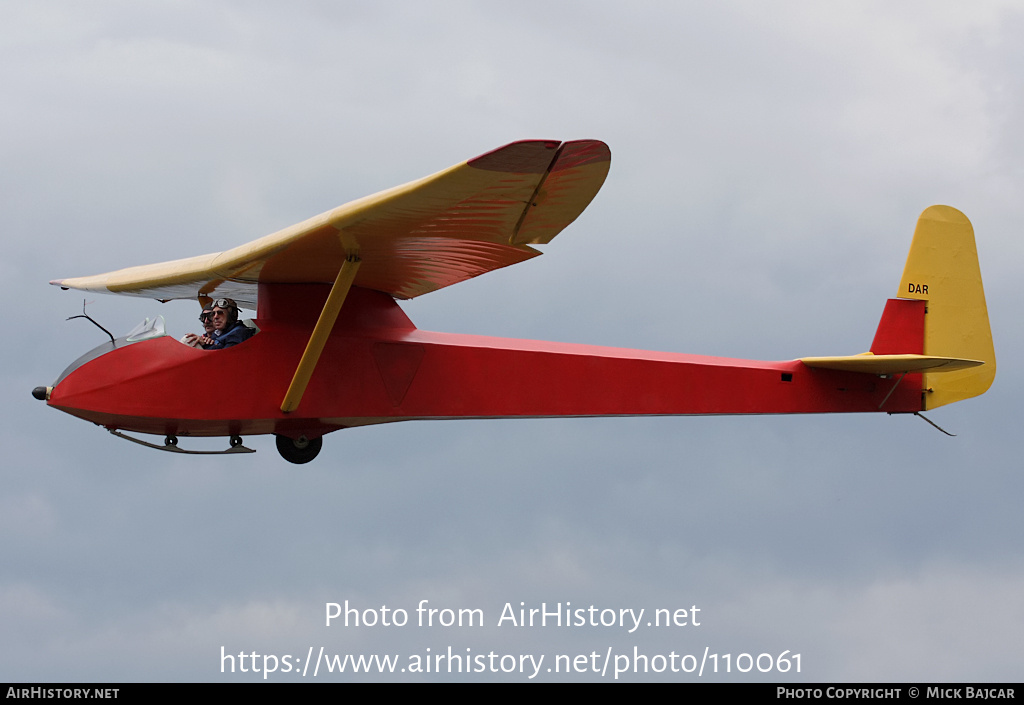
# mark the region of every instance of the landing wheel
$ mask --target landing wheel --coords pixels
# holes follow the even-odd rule
[[[174,435],[166,435],[164,442],[165,446],[169,446],[173,447],[178,445],[178,438]]]
[[[231,448],[235,448],[241,446],[244,440],[238,435],[232,435],[229,442]]]
[[[279,453],[286,461],[296,464],[303,464],[312,461],[319,453],[322,447],[322,436],[311,440],[303,436],[298,439],[294,439],[281,435],[276,435],[276,443]]]

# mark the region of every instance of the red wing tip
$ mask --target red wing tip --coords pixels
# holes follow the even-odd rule
[[[606,143],[598,140],[577,140],[564,143],[557,162],[551,171],[561,171],[588,165],[593,163],[610,162],[611,158],[610,149]]]
[[[543,173],[548,169],[561,142],[556,140],[523,140],[508,144],[469,160],[468,164],[475,168],[491,171],[514,173]]]
[[[610,161],[611,155],[607,144],[599,140],[585,139],[562,143],[555,140],[525,140],[514,142],[469,160],[468,164],[473,167],[485,170],[512,173],[543,173],[550,168],[554,171],[564,170],[589,164]],[[552,166],[552,162],[559,147],[557,163]]]

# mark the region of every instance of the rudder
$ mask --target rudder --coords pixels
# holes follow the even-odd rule
[[[996,371],[996,362],[973,228],[967,216],[952,207],[938,205],[927,208],[919,217],[898,293],[899,298],[925,301],[923,354],[984,361],[984,365],[955,371],[924,374],[924,409],[930,409],[983,394],[992,384]]]

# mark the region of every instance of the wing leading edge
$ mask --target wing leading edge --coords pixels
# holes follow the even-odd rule
[[[565,142],[534,140],[516,142],[424,178],[349,203],[262,238],[224,252],[120,270],[94,276],[55,280],[51,284],[67,288],[168,300],[226,296],[254,308],[258,283],[333,283],[346,257],[355,256],[362,260],[354,284],[402,298],[412,298],[533,257],[541,253],[529,245],[548,243],[583,212],[602,186],[610,165],[610,149],[595,139]]]

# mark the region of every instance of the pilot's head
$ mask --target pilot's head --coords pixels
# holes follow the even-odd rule
[[[234,300],[228,298],[216,299],[212,304],[212,321],[214,329],[219,332],[223,332],[231,328],[238,321],[238,307]]]
[[[214,329],[212,318],[213,309],[212,306],[205,306],[199,318],[204,327],[204,331],[208,336]]]

